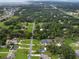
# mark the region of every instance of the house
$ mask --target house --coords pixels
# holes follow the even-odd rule
[[[50,45],[52,42],[52,40],[50,39],[43,39],[42,41],[41,39],[41,44],[46,45]]]
[[[79,50],[76,50],[75,53],[78,58],[79,58]]]
[[[40,59],[51,59],[51,57],[47,56],[49,55],[41,54]]]
[[[45,47],[43,48],[42,48],[38,51],[41,52],[46,52],[47,50],[47,48]]]
[[[6,45],[14,44],[18,44],[17,38],[13,38],[12,40],[8,39],[7,41],[6,39]]]

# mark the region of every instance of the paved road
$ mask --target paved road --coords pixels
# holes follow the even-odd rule
[[[76,17],[67,13],[67,12],[61,9],[56,7],[57,6],[51,5],[52,8],[56,9],[65,14],[73,17],[79,19],[79,17]]]
[[[35,21],[33,24],[32,35],[31,39],[29,40],[31,41],[30,44],[30,49],[28,59],[31,59],[32,51],[32,50],[33,38],[35,26]]]
[[[7,11],[7,10],[4,11],[4,15],[0,17],[0,21],[4,20],[5,19],[13,16],[15,12],[15,10],[11,9],[11,11]]]

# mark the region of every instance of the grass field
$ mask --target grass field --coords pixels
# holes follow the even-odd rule
[[[27,50],[24,49],[20,50],[22,49],[18,49],[16,53],[16,58],[14,59],[27,59],[27,53],[28,55]]]
[[[5,58],[7,55],[7,53],[0,53],[0,59]],[[0,48],[0,52],[8,52],[9,50],[10,49],[4,48]]]
[[[16,53],[16,58],[14,59],[28,59],[29,49],[18,49]],[[30,45],[26,45],[26,44],[30,44],[30,39],[27,39],[23,41],[22,41],[20,46],[19,44],[20,47],[29,48],[30,48]],[[33,47],[32,50],[36,51],[40,49],[40,47],[35,45],[38,43],[39,45],[39,41],[38,40],[34,40],[33,43],[35,46],[31,46]],[[34,57],[33,55],[32,59],[39,59],[39,57],[34,56],[36,57]],[[38,54],[36,52],[32,54]],[[36,44],[36,42],[37,42],[37,43]]]
[[[7,55],[7,53],[0,53],[0,59],[5,58]]]
[[[8,52],[10,50],[7,48],[0,48],[0,52]]]
[[[28,30],[27,28],[28,32],[32,32],[33,23],[28,23]]]

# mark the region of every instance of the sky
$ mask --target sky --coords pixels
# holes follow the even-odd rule
[[[50,1],[48,0],[0,0],[0,2],[20,2],[31,1]],[[49,0],[52,1],[66,1],[69,2],[67,1],[72,2],[79,2],[79,0]]]

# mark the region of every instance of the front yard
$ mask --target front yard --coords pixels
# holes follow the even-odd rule
[[[16,54],[16,58],[14,59],[28,59],[28,57],[30,46],[30,39],[23,39],[25,40],[20,40],[19,44],[20,42],[20,44],[17,45],[21,48],[18,48]],[[31,53],[33,54],[38,54],[38,52],[37,52],[40,48],[40,41],[34,39],[33,42],[32,51],[36,51],[34,52]],[[39,57],[37,56],[32,56],[32,59],[39,59]],[[29,49],[28,50],[28,48],[29,48]]]

